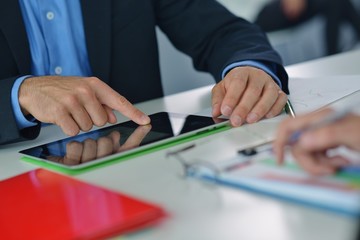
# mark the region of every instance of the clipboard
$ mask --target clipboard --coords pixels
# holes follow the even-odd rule
[[[182,156],[184,151],[191,151],[196,147],[190,146],[173,152],[169,152],[168,156],[173,158],[180,162],[184,170],[185,177],[192,177],[209,183],[222,185],[286,201],[343,215],[353,217],[360,217],[360,174],[357,172],[340,172],[333,176],[319,177],[311,176],[300,168],[288,153],[286,156],[287,161],[284,166],[279,166],[276,162],[275,158],[271,151],[272,147],[267,140],[262,143],[258,144],[239,150],[238,154],[234,157],[208,161],[204,159],[199,159],[191,162]]]

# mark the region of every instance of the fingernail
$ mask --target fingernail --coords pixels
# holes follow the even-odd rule
[[[229,117],[231,115],[232,111],[232,109],[228,106],[226,105],[221,108],[221,113],[225,116]]]
[[[248,123],[252,123],[256,122],[259,118],[259,116],[255,113],[249,113],[247,117],[247,121]]]
[[[141,120],[141,124],[145,125],[150,123],[150,119],[149,116],[146,115],[142,115],[140,119]]]
[[[234,115],[236,116],[232,116],[230,119],[232,125],[236,127],[241,126],[242,122],[242,121],[241,117]]]

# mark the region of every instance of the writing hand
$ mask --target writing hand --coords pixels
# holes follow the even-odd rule
[[[330,155],[329,151],[341,146],[345,146],[354,150],[360,151],[360,116],[350,114],[344,118],[332,123],[313,129],[309,128],[313,123],[319,121],[329,114],[333,110],[327,109],[316,113],[300,116],[294,119],[285,119],[279,126],[273,146],[277,159],[281,165],[284,161],[284,153],[286,146],[289,146],[292,154],[300,165],[307,171],[312,174],[318,175],[334,173],[339,167],[349,164],[349,161],[342,156],[336,155]],[[294,133],[302,130],[304,130],[296,142],[289,145],[289,140]]]
[[[221,114],[230,118],[230,123],[234,126],[239,126],[246,122],[251,123],[256,122],[264,117],[270,118],[279,114],[282,110],[287,100],[287,96],[267,73],[259,69],[251,67],[238,67],[231,70],[222,81],[215,85],[212,91],[212,100],[213,116],[216,117],[220,116]]]

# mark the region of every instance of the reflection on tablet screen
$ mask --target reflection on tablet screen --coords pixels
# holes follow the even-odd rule
[[[151,125],[140,126],[131,121],[126,122],[93,131],[46,144],[21,151],[21,153],[45,160],[68,166],[74,166],[91,162],[97,159],[103,158],[110,155],[119,153],[142,146],[186,133],[222,122],[227,121],[224,119],[214,119],[210,117],[177,114],[162,112],[150,115]]]

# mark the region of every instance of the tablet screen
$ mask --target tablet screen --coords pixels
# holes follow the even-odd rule
[[[129,151],[139,147],[184,134],[201,129],[205,129],[209,126],[215,126],[216,124],[226,122],[226,119],[215,118],[201,116],[176,114],[174,113],[162,112],[150,115],[151,120],[151,125],[140,126],[131,121],[121,123],[82,134],[31,148],[21,151],[21,153],[39,159],[66,166],[72,166],[83,165],[111,155]]]

